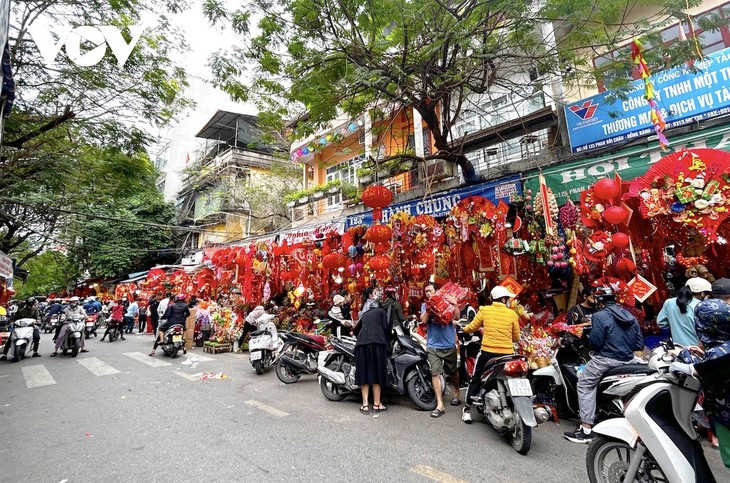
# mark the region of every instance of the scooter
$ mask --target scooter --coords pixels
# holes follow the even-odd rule
[[[14,357],[16,362],[18,362],[24,358],[31,343],[34,329],[35,319],[31,318],[22,318],[14,322],[10,338],[11,343],[10,348],[10,352]]]
[[[123,332],[123,322],[119,320],[109,319],[108,326],[109,330],[108,334],[110,343],[115,341],[118,338],[122,336]]]
[[[183,325],[179,324],[172,325],[165,333],[163,341],[159,346],[162,350],[164,354],[173,358],[177,357],[178,352],[181,348],[184,354],[186,354],[185,341],[183,336],[184,332]]]
[[[668,369],[675,357],[663,343],[653,351],[650,363],[659,373],[647,376],[637,386],[638,391],[628,403],[624,412],[624,417],[607,420],[593,427],[596,434],[589,446],[586,458],[587,471],[590,483],[649,482],[659,481],[673,483],[697,482],[710,483],[716,482],[704,454],[692,421],[692,417],[701,389],[701,383],[693,377],[671,373]]]
[[[531,376],[533,392],[537,395],[537,402],[557,410],[557,417],[574,418],[579,416],[577,385],[579,372],[590,358],[585,342],[578,336],[566,331],[560,334],[560,343],[554,350],[551,365],[535,370]],[[625,402],[636,386],[645,376],[656,372],[645,363],[630,363],[613,368],[606,372],[599,383],[596,410],[596,422],[612,418],[621,417],[625,408]]]
[[[258,375],[264,374],[264,368],[276,364],[280,346],[280,338],[276,326],[273,321],[275,317],[273,314],[264,314],[256,320],[258,330],[253,332],[248,343],[249,348],[250,362]]]
[[[92,334],[95,338],[97,335],[97,328],[99,327],[100,317],[100,313],[92,314],[86,316],[85,323],[85,335],[86,339],[90,338]]]
[[[303,374],[317,374],[318,358],[320,352],[327,350],[325,337],[317,333],[322,329],[317,328],[314,335],[291,332],[287,335],[276,365],[276,373],[279,380],[286,384],[291,384],[297,382]],[[315,324],[319,325],[320,320],[315,320]]]
[[[551,416],[550,410],[543,407],[533,407],[533,394],[530,382],[527,378],[528,366],[527,358],[523,355],[514,354],[493,358],[487,364],[481,378],[479,394],[472,398],[477,409],[498,432],[506,434],[511,446],[520,454],[527,454],[531,446],[532,436],[532,429],[540,423],[547,421]]]
[[[44,333],[54,333],[59,325],[61,325],[64,323],[66,316],[62,313],[56,314],[50,316],[45,324],[43,328]]]
[[[61,347],[62,353],[65,354],[70,350],[73,357],[77,356],[80,350],[81,339],[85,329],[85,325],[84,318],[80,316],[76,316],[67,321],[67,326],[66,334]]]

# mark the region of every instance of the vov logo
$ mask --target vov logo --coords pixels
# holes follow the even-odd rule
[[[115,26],[83,26],[75,27],[69,26],[63,27],[61,31],[56,33],[59,39],[57,43],[47,27],[34,22],[28,29],[42,56],[46,66],[53,66],[61,48],[65,45],[66,54],[72,62],[80,66],[87,67],[98,64],[103,58],[106,53],[107,44],[111,49],[113,54],[117,60],[119,67],[123,67],[139,40],[144,30],[145,26],[133,26],[129,28],[132,38],[128,44],[121,33],[119,28]],[[92,43],[95,47],[86,52],[81,53],[81,46],[84,41]]]

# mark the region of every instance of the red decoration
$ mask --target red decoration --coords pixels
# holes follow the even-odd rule
[[[383,208],[389,205],[393,199],[393,194],[391,190],[381,185],[372,185],[365,189],[361,197],[362,202],[367,206],[371,208]]]
[[[620,232],[613,234],[612,239],[612,243],[615,248],[623,249],[628,247],[630,242],[630,238],[627,234]]]
[[[342,267],[346,266],[348,262],[348,258],[344,254],[338,253],[330,253],[323,258],[323,266],[331,270],[335,270]]]
[[[604,211],[603,216],[606,222],[613,224],[618,224],[622,223],[627,219],[628,213],[626,209],[621,206],[610,206]]]
[[[381,243],[390,241],[393,233],[391,228],[387,225],[377,224],[373,224],[367,231],[364,238],[368,241],[375,243]]]
[[[603,200],[606,201],[612,200],[617,197],[620,193],[620,187],[615,179],[608,178],[604,178],[596,182],[593,188],[593,190],[598,197]]]
[[[376,271],[383,271],[388,269],[390,265],[390,260],[388,256],[382,255],[378,255],[373,257],[369,260],[368,264],[371,270]]]

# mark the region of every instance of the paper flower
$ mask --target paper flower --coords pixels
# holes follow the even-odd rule
[[[697,209],[702,210],[706,209],[710,206],[710,202],[706,200],[702,199],[697,199],[699,200],[694,201],[694,205]]]

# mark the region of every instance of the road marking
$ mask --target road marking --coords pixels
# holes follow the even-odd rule
[[[129,357],[145,364],[152,367],[160,367],[169,366],[172,364],[155,358],[140,352],[131,352],[127,353],[122,353]]]
[[[419,465],[412,468],[411,467],[411,471],[425,477],[441,483],[468,483],[464,480],[461,480],[450,475],[446,473],[441,472],[432,468],[428,466],[423,465]]]
[[[199,355],[192,355],[188,354],[187,357],[188,360],[192,358],[197,358],[198,363],[199,362],[203,362],[214,361],[215,359],[210,357]]]
[[[248,405],[249,405],[268,413],[274,416],[279,417],[285,417],[290,415],[285,412],[275,408],[262,403],[255,400],[249,400],[243,402]]]
[[[33,366],[28,366],[21,368],[28,388],[34,388],[57,384],[44,365],[35,365]]]
[[[199,380],[199,379],[193,376],[182,372],[176,371],[175,374],[186,379],[191,381],[195,381]]]
[[[116,374],[121,372],[95,357],[88,357],[77,361],[85,367],[96,376],[102,376]]]

